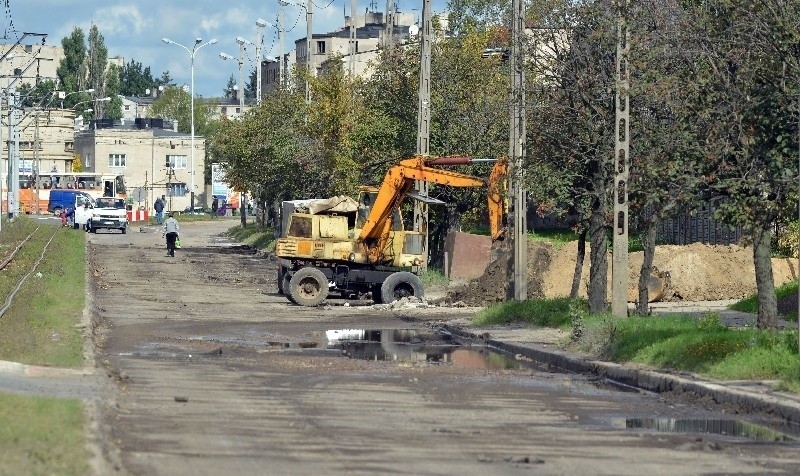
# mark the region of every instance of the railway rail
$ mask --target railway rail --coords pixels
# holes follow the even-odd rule
[[[44,258],[51,243],[59,230],[59,228],[54,228],[53,232],[43,247],[39,257],[28,272],[21,277],[6,298],[4,304],[0,310],[0,317],[1,319],[8,309],[12,306],[16,295],[22,287],[25,282],[36,270]],[[30,242],[30,241],[39,230],[39,226],[22,241],[16,247],[0,264],[0,271],[6,268],[12,262],[19,251],[23,249],[24,245]]]

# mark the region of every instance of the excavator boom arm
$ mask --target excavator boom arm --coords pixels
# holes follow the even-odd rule
[[[433,158],[416,157],[402,161],[388,171],[361,231],[359,241],[367,245],[372,262],[378,261],[385,248],[391,225],[392,211],[401,204],[416,180],[455,187],[488,187],[491,234],[494,240],[503,238],[502,225],[505,208],[503,191],[507,174],[507,161],[503,158],[496,163],[488,180],[448,170],[431,167],[431,165],[447,165],[468,164],[473,160],[468,157],[453,157]]]

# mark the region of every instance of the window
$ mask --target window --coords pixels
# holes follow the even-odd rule
[[[124,108],[125,111],[129,111],[130,110],[130,106],[129,105],[125,105]]]
[[[317,53],[320,54],[325,54],[326,52],[326,48],[325,41],[317,41]]]
[[[108,163],[109,167],[126,167],[126,154],[109,154]]]
[[[185,183],[171,183],[168,191],[168,195],[173,197],[176,196],[185,196],[187,192],[187,188]]]
[[[236,108],[236,112],[237,114],[241,113],[241,108],[239,107]]]
[[[87,167],[91,167],[92,165],[92,159],[91,154],[87,154],[84,159],[84,165]]]
[[[170,168],[179,169],[187,169],[187,156],[183,155],[167,155],[167,163]]]

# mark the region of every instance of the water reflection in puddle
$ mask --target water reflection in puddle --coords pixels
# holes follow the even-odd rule
[[[328,349],[340,349],[343,355],[349,358],[378,361],[413,362],[451,365],[451,366],[476,370],[524,369],[533,368],[531,364],[519,361],[485,348],[468,348],[446,342],[446,337],[423,334],[413,329],[389,329],[377,330],[344,329],[327,331]]]
[[[642,419],[625,419],[625,427],[629,429],[645,429],[668,433],[705,434],[721,435],[757,441],[784,442],[798,442],[797,437],[788,435],[783,432],[764,426],[740,420],[696,419],[647,418]]]

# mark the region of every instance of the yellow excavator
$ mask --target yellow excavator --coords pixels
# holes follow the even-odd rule
[[[474,163],[474,158],[463,156],[429,157],[417,156],[401,161],[388,171],[380,187],[362,187],[359,201],[355,207],[343,206],[345,199],[335,200],[318,209],[292,212],[289,218],[285,235],[277,240],[275,253],[279,261],[278,288],[290,301],[303,306],[318,306],[331,293],[337,293],[345,299],[370,293],[374,302],[387,304],[404,297],[413,296],[422,299],[424,295],[423,285],[417,275],[424,260],[425,232],[404,230],[399,208],[407,196],[429,202],[440,202],[412,193],[415,180],[455,187],[487,187],[490,229],[493,242],[504,238],[505,188],[509,164],[504,157],[496,161],[488,180],[448,170],[440,167]]]

